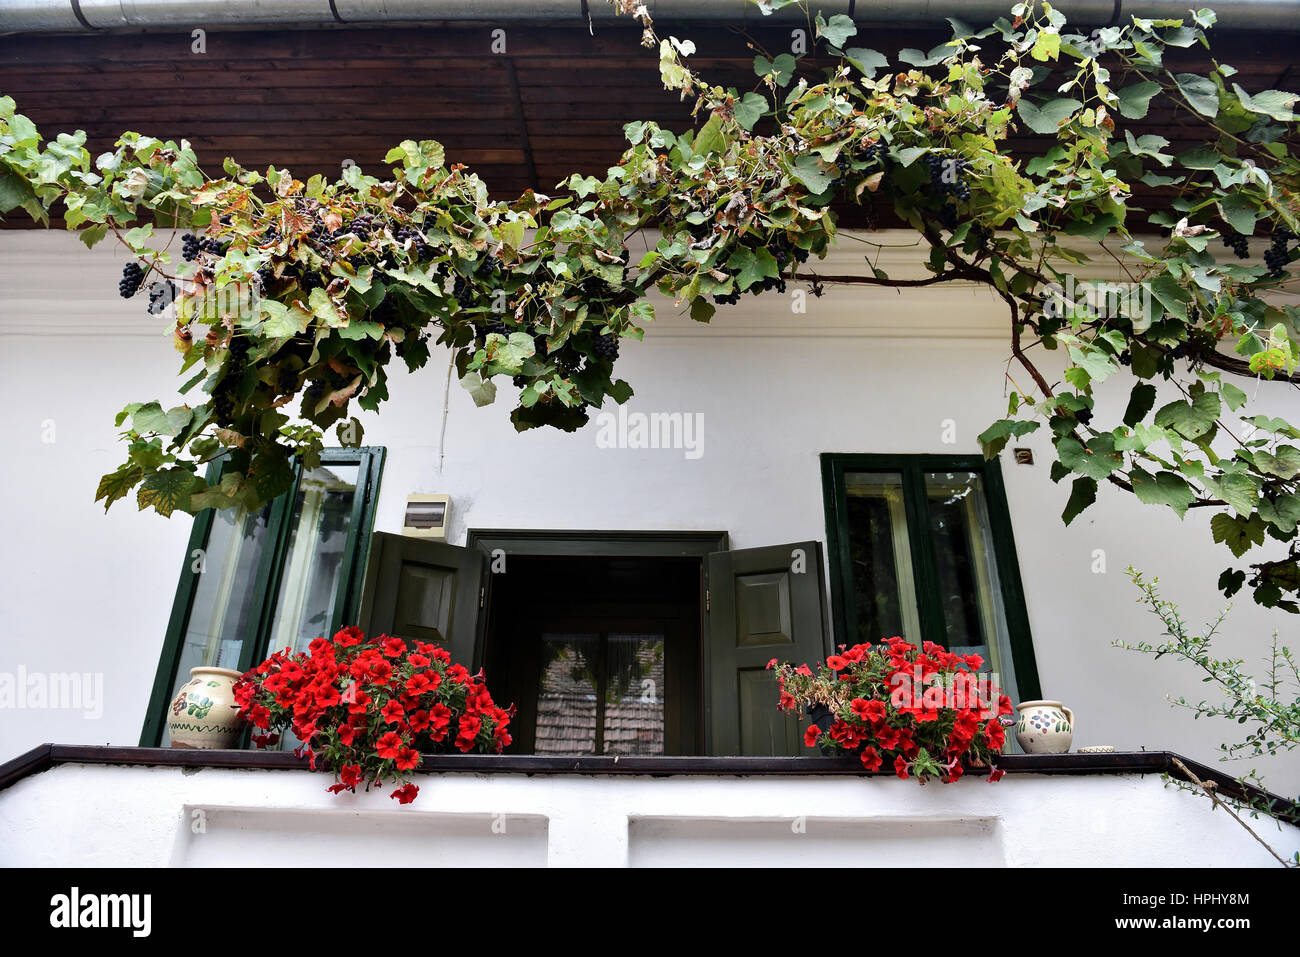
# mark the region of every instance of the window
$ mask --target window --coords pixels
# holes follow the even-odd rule
[[[383,458],[383,449],[325,449],[318,469],[297,471],[293,488],[255,513],[209,510],[196,515],[141,741],[142,747],[166,744],[165,709],[194,666],[213,666],[243,671],[279,648],[304,649],[310,640],[356,621]]]
[[[822,460],[832,579],[833,617],[837,643],[873,642],[898,634],[917,644],[929,639],[959,654],[980,654],[1014,701],[1039,697],[1038,681],[999,463],[976,457],[918,455],[908,456],[824,454]]]

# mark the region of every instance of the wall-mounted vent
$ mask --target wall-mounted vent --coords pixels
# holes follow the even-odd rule
[[[408,496],[404,521],[403,534],[408,536],[445,539],[450,509],[450,496],[443,494],[414,494]]]

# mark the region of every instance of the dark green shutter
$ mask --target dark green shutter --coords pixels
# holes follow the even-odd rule
[[[368,638],[383,633],[407,639],[436,642],[444,646],[455,661],[475,672],[480,663],[475,660],[485,556],[478,550],[388,533],[375,533],[367,574],[360,626]]]
[[[710,754],[718,755],[795,755],[805,752],[798,719],[778,712],[775,677],[765,667],[772,658],[813,666],[828,653],[823,618],[822,550],[819,542],[814,541],[709,554],[707,561],[709,600],[708,621],[709,680],[708,713]]]

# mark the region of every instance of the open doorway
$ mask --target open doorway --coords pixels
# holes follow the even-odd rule
[[[389,634],[444,644],[454,661],[485,670],[495,698],[518,704],[511,752],[559,755],[795,755],[805,750],[798,718],[779,712],[770,659],[814,662],[828,653],[822,549],[817,540],[731,551],[726,532],[668,531],[470,530],[464,547],[377,532],[368,566],[360,621],[366,634]]]
[[[700,609],[702,561],[691,557],[521,556],[509,561],[507,574],[494,575],[484,645],[484,662],[488,675],[496,676],[503,695],[520,707],[513,727],[516,751],[544,755],[671,755],[700,753],[703,746]]]

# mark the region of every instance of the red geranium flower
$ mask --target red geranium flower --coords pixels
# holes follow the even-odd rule
[[[361,781],[362,775],[362,770],[359,764],[344,764],[340,770],[340,779],[343,784],[348,787],[354,787]]]
[[[817,725],[813,724],[808,727],[805,732],[804,741],[805,745],[809,747],[814,747],[822,734],[822,730]]]
[[[376,744],[376,752],[381,759],[393,759],[397,758],[404,744],[401,736],[393,732],[387,732],[379,738]]]
[[[850,707],[853,712],[860,720],[876,725],[884,720],[886,713],[886,708],[883,702],[873,699],[853,698],[850,703]]]
[[[404,687],[407,692],[415,697],[423,694],[430,690],[432,683],[428,674],[421,672],[417,672],[406,681]]]
[[[420,759],[419,752],[409,747],[404,747],[399,752],[398,756],[395,761],[395,765],[398,770],[412,770],[418,766]]]
[[[405,652],[407,647],[405,642],[401,639],[396,637],[386,637],[381,642],[383,653],[386,657],[393,658],[398,658]]]
[[[846,668],[849,662],[840,655],[832,655],[827,658],[827,666],[831,669],[838,672]]]
[[[894,766],[896,775],[901,779],[908,779],[910,764],[901,754],[895,758]]]
[[[340,743],[346,746],[351,746],[354,742],[357,731],[356,727],[350,724],[343,724],[338,729],[338,736]]]
[[[403,805],[408,804],[413,802],[418,794],[419,790],[418,786],[408,783],[389,794],[391,798],[395,798]]]
[[[882,767],[882,758],[878,751],[872,746],[865,747],[861,754],[861,760],[865,769],[872,772],[877,771]]]
[[[460,718],[457,738],[455,742],[456,747],[466,753],[473,747],[474,741],[482,727],[481,717],[466,714]]]
[[[392,699],[379,710],[386,723],[392,724],[400,720],[405,714],[405,710],[398,700]]]
[[[334,642],[341,647],[345,648],[355,646],[361,644],[364,640],[364,636],[360,629],[354,626],[349,626],[340,630],[334,637]]]

